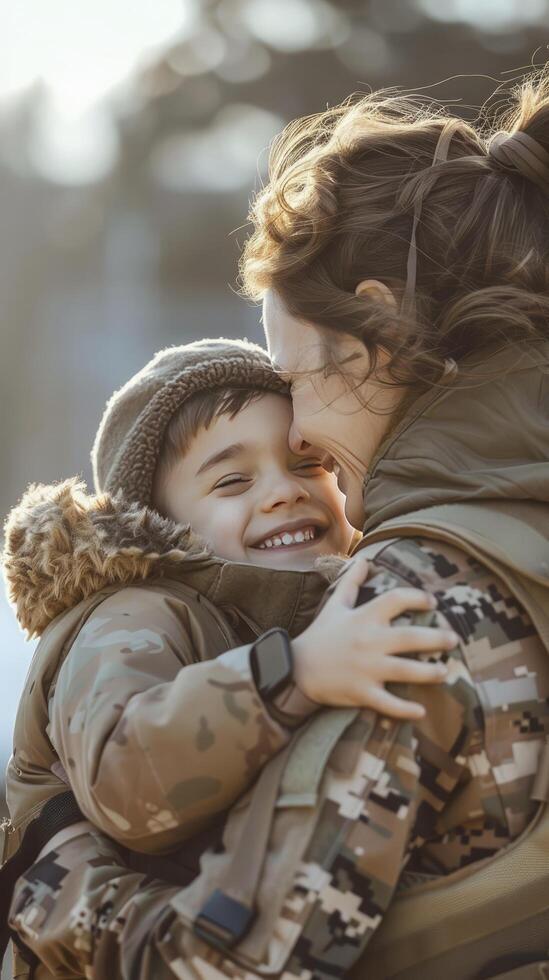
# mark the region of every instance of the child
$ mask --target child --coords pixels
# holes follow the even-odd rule
[[[13,826],[7,854],[15,852],[30,819],[70,784],[84,816],[123,847],[157,856],[180,849],[167,860],[139,858],[106,843],[85,820],[44,841],[43,858],[20,879],[10,925],[53,973],[61,962],[71,976],[124,976],[128,962],[140,962],[135,937],[145,935],[175,889],[157,884],[135,897],[144,880],[140,867],[183,884],[197,875],[200,855],[208,845],[219,846],[226,811],[319,704],[303,694],[297,681],[301,659],[311,655],[308,628],[326,584],[311,567],[318,555],[347,553],[353,536],[333,474],[324,469],[318,452],[296,457],[288,448],[291,408],[286,389],[259,348],[240,342],[208,341],[162,352],[109,401],[94,447],[94,475],[100,497],[88,497],[74,482],[30,489],[7,523],[5,570],[20,621],[32,634],[44,634],[30,669],[16,724],[14,753],[8,769],[8,799]],[[449,649],[456,639],[443,630],[411,629],[401,636],[389,621],[407,609],[431,609],[426,594],[410,589],[361,609],[354,627],[360,642],[362,686],[350,684],[347,703],[376,703],[394,667],[394,652]],[[340,620],[332,611],[323,638],[343,673],[346,663]],[[409,681],[437,682],[445,675],[436,664],[399,661]],[[388,707],[401,717],[419,717],[423,709],[395,697]],[[122,908],[133,894],[130,930],[124,935]]]

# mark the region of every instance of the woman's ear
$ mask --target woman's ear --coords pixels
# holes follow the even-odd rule
[[[384,302],[396,311],[398,310],[398,305],[395,296],[386,284],[376,279],[367,279],[360,281],[355,290],[355,295],[360,296],[365,295],[377,302]]]

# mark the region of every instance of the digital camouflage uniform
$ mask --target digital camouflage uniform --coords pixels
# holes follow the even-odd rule
[[[356,959],[367,977],[368,943],[390,905],[403,872],[444,875],[496,852],[523,831],[533,813],[530,794],[542,743],[549,728],[549,658],[529,618],[500,579],[450,544],[418,538],[390,541],[373,562],[363,601],[398,584],[421,586],[436,595],[439,606],[430,621],[451,626],[460,637],[459,646],[446,657],[450,672],[443,686],[414,688],[413,696],[428,708],[423,721],[398,723],[362,710],[330,757],[331,778],[315,832],[273,926],[271,945],[287,942],[293,927],[298,940],[282,972],[284,980],[342,976]],[[255,976],[194,936],[177,911],[185,906],[185,888],[153,878],[155,856],[144,873],[125,849],[128,844],[155,855],[178,847],[200,823],[195,800],[180,809],[169,794],[165,759],[154,757],[159,773],[156,795],[143,758],[152,751],[152,734],[169,740],[169,726],[179,713],[157,697],[150,661],[139,655],[149,646],[126,632],[113,643],[113,633],[123,628],[117,614],[136,587],[129,587],[99,606],[66,658],[49,705],[51,742],[70,779],[84,814],[119,844],[91,831],[45,854],[20,880],[11,910],[11,925],[46,966],[37,977],[205,978]],[[473,406],[462,390],[431,394],[412,418],[404,421],[374,463],[366,492],[368,525],[374,528],[376,506],[384,519],[407,512],[403,485],[409,494],[424,481],[412,503],[417,507],[459,500],[475,487],[478,496],[514,507],[514,500],[535,500],[540,519],[545,518],[549,473],[546,417],[547,399],[539,398],[540,379],[529,362],[513,379],[477,390]],[[129,687],[138,702],[119,714],[121,665],[137,656],[139,683]],[[204,850],[201,869],[188,888],[199,888],[201,877],[224,856],[219,839]],[[516,431],[517,390],[522,404],[533,393],[531,430]],[[219,794],[219,810],[211,797],[204,809],[205,823],[223,815],[231,794]],[[250,793],[252,777],[240,781],[226,829]],[[204,745],[214,721],[194,716],[194,740]],[[428,449],[442,434],[450,448],[430,458]],[[132,746],[139,747],[142,771],[129,773]],[[245,725],[249,717],[240,712],[240,692],[232,690],[232,708]],[[276,573],[255,569],[258,584],[266,575],[271,596]],[[11,805],[25,789],[12,778]],[[145,729],[136,718],[139,703],[145,708]],[[333,709],[324,709],[306,723],[311,725]],[[479,476],[477,460],[490,461]],[[140,585],[143,597],[156,586]],[[78,680],[79,669],[86,671],[87,683]],[[281,810],[279,834],[283,834],[285,816]],[[459,428],[460,411],[468,423]],[[282,736],[274,753],[285,748]],[[493,417],[502,421],[494,432]]]

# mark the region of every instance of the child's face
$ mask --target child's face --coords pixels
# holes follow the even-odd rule
[[[293,455],[287,443],[292,417],[290,400],[275,394],[267,394],[243,409],[233,418],[222,415],[194,438],[188,451],[167,477],[163,495],[168,516],[181,523],[188,523],[209,542],[217,556],[236,562],[303,571],[311,568],[315,558],[322,554],[347,553],[353,532],[344,515],[345,498],[338,488],[335,476],[320,465],[320,454],[313,451],[309,457]]]

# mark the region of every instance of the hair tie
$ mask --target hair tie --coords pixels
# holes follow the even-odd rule
[[[501,132],[495,134],[488,147],[487,158],[506,168],[515,172],[530,180],[547,193],[549,193],[549,153],[536,139],[521,131],[513,133]],[[417,272],[417,255],[416,234],[425,194],[436,180],[436,172],[430,185],[426,185],[421,193],[416,198],[411,236],[407,262],[407,279],[402,301],[401,310],[412,316],[415,312],[415,295]],[[442,129],[434,153],[432,166],[446,160],[451,140],[457,127],[461,124],[461,120],[449,119]]]
[[[417,227],[420,219],[424,195],[436,180],[435,173],[429,187],[425,186],[422,192],[418,194],[415,202],[414,213],[407,264],[407,279],[402,301],[401,310],[412,316],[415,312],[415,293],[417,273],[417,252],[416,237]],[[433,156],[432,167],[439,163],[446,161],[452,137],[457,129],[461,124],[461,119],[449,119],[445,123],[440,133]]]
[[[548,194],[549,192],[549,152],[536,140],[524,132],[518,131],[514,133],[499,132],[494,135],[488,147],[487,157],[507,169],[513,170],[533,182]]]

